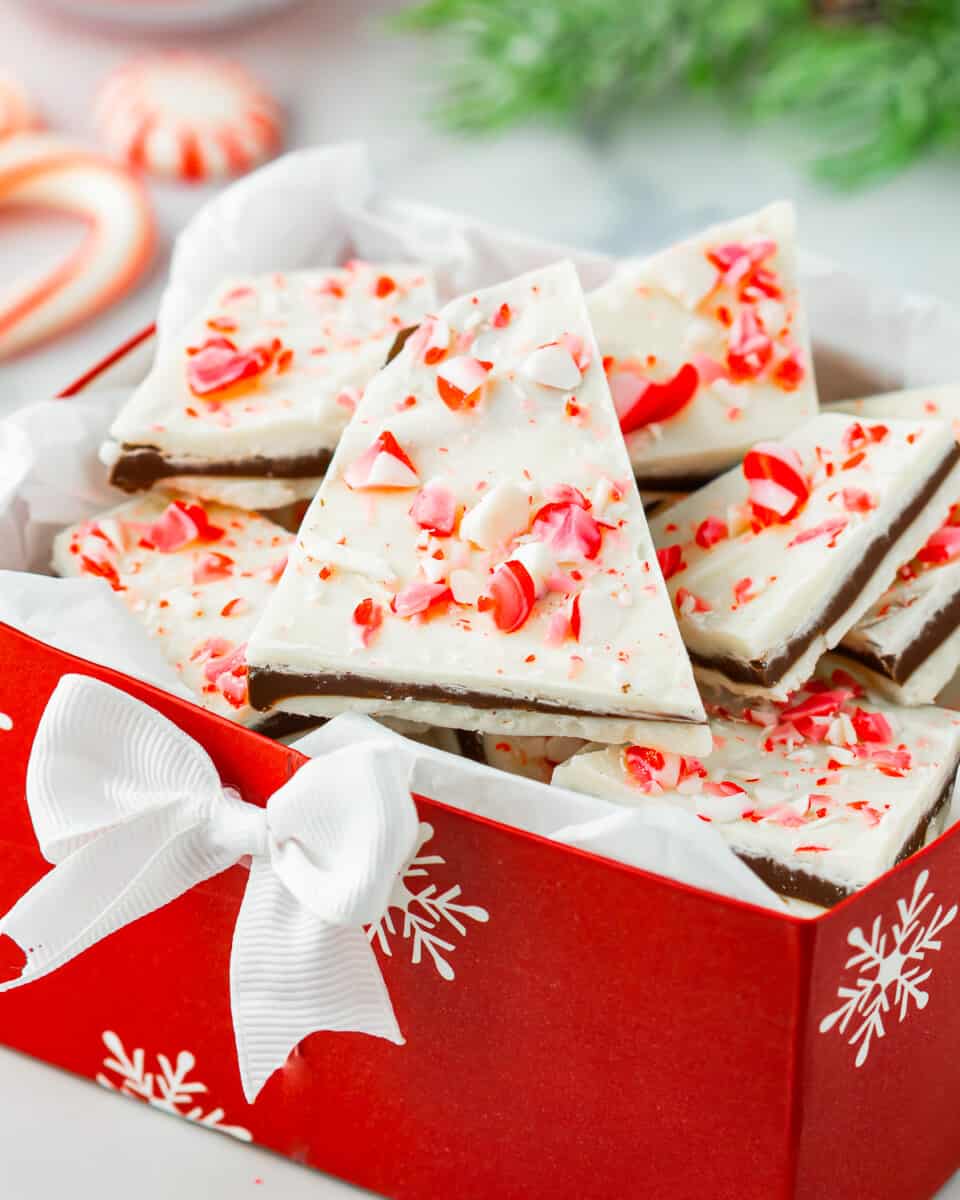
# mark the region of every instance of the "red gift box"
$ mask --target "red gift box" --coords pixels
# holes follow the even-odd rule
[[[530,1197],[863,1198],[928,1197],[960,1164],[960,1141],[951,1116],[960,1098],[959,1017],[953,997],[960,984],[960,844],[956,827],[867,888],[814,921],[753,907],[521,832],[425,797],[416,797],[422,844],[401,900],[373,940],[406,1045],[357,1034],[324,1032],[307,1037],[249,1105],[241,1088],[229,1005],[228,957],[247,872],[235,866],[111,937],[31,986],[0,995],[0,1041],[198,1123],[213,1126],[392,1197]],[[74,672],[105,680],[159,710],[205,747],[224,781],[259,806],[307,761],[299,754],[139,682],[82,661],[0,625],[0,741],[5,769],[0,784],[0,913],[10,908],[46,871],[25,803],[25,773],[38,722],[60,677]],[[16,975],[23,959],[10,942],[1,942],[0,978]]]

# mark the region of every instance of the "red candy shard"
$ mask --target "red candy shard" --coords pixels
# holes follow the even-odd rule
[[[374,289],[375,295],[379,298],[384,298],[396,290],[397,286],[396,282],[389,276],[385,275],[381,275],[376,281]]]
[[[614,361],[607,375],[615,408],[618,414],[621,430],[625,435],[652,423],[665,421],[677,415],[693,400],[699,385],[699,373],[691,363],[684,363],[672,378],[661,383],[655,383],[647,379],[633,367],[618,368]]]
[[[590,353],[582,337],[576,334],[565,332],[559,337],[559,344],[565,347],[569,352],[582,375],[587,371],[591,361]]]
[[[678,610],[696,613],[704,613],[712,611],[709,603],[699,596],[683,587],[679,587],[675,597],[675,603]]]
[[[436,379],[438,393],[446,406],[453,411],[474,407],[479,400],[483,386],[487,379],[491,365],[470,356],[463,355],[445,361],[438,369]]]
[[[572,598],[570,605],[569,620],[569,628],[572,638],[576,641],[580,641],[581,625],[580,594],[576,594]]]
[[[268,582],[276,584],[284,573],[288,559],[288,555],[284,555],[283,557],[277,560],[266,569],[266,577]]]
[[[384,430],[363,454],[347,467],[343,474],[344,480],[349,487],[356,490],[372,488],[401,489],[415,487],[419,481],[414,464],[389,430]]]
[[[656,550],[658,562],[665,581],[666,581],[685,569],[687,565],[683,560],[683,548],[679,543]]]
[[[245,643],[235,646],[228,640],[213,636],[197,646],[190,657],[191,661],[205,662],[203,672],[204,678],[235,708],[242,708],[247,703],[247,679],[248,669],[245,656]]]
[[[772,374],[773,381],[782,391],[791,392],[797,390],[805,378],[805,370],[800,352],[795,349],[774,367]]]
[[[118,573],[114,565],[105,559],[95,559],[83,554],[80,559],[80,565],[83,573],[105,579],[114,591],[124,590],[121,584]]]
[[[729,535],[729,529],[727,523],[713,516],[704,519],[697,528],[695,535],[696,544],[702,548],[708,549],[720,541],[726,539]]]
[[[686,779],[695,778],[701,778],[705,779],[707,775],[706,769],[700,760],[687,756],[681,756],[680,778],[680,782],[684,782]]]
[[[698,759],[643,746],[631,745],[623,750],[623,763],[626,771],[637,784],[645,790],[662,789],[669,792],[688,779],[705,779],[707,771]]]
[[[753,585],[753,580],[749,577],[744,577],[737,581],[733,587],[733,591],[735,602],[738,605],[745,603],[749,600],[755,598],[750,595],[750,590]]]
[[[216,681],[216,688],[233,707],[239,709],[247,703],[248,695],[247,670],[245,665],[242,669],[236,668],[219,676]]]
[[[887,719],[882,713],[876,712],[871,713],[856,707],[851,719],[859,741],[865,743],[889,743],[892,739],[893,735],[891,727]]]
[[[249,351],[240,351],[233,342],[223,337],[213,337],[191,352],[187,365],[187,378],[190,389],[195,395],[203,397],[227,390],[242,382],[255,379],[269,368],[274,358],[273,350],[262,347],[255,347]]]
[[[940,565],[952,561],[960,554],[960,526],[953,525],[949,521],[934,532],[916,556],[919,561],[927,565]]]
[[[718,797],[726,797],[738,794],[742,794],[746,795],[745,789],[731,781],[714,781],[706,780],[703,785],[703,790],[706,794]]]
[[[190,656],[190,662],[204,661],[214,658],[221,658],[227,656],[233,648],[233,643],[222,637],[210,637],[195,647]]]
[[[356,606],[352,615],[353,622],[362,630],[362,638],[364,646],[369,645],[383,621],[383,608],[369,597],[360,601]]]
[[[780,711],[782,721],[795,721],[802,718],[819,717],[833,717],[839,712],[843,703],[850,698],[850,692],[844,688],[819,692],[794,704],[789,704]]]
[[[544,493],[548,500],[558,503],[571,503],[588,510],[592,507],[591,503],[579,489],[571,485],[562,483],[549,485],[545,488]]]
[[[787,548],[821,538],[828,538],[830,547],[834,545],[837,535],[845,529],[848,523],[848,518],[842,517],[829,519],[796,535],[788,544]]]
[[[531,531],[532,535],[550,546],[559,560],[584,558],[593,560],[600,551],[602,536],[600,526],[580,503],[567,501],[547,503],[534,516]]]
[[[437,536],[443,537],[452,535],[456,522],[457,504],[453,493],[441,484],[431,483],[424,487],[417,495],[410,510],[410,515],[417,525]]]
[[[234,560],[228,556],[217,552],[209,552],[202,557],[193,569],[193,584],[201,585],[214,581],[228,578],[233,574]]]
[[[773,351],[773,342],[764,330],[759,318],[752,309],[743,309],[738,313],[730,330],[726,363],[730,378],[736,381],[747,381],[757,378],[769,364]]]
[[[724,283],[733,286],[746,276],[767,258],[776,253],[777,243],[769,239],[759,239],[749,243],[727,243],[714,247],[707,251],[707,258],[722,274]],[[769,276],[769,272],[764,273]]]
[[[763,525],[789,521],[798,513],[809,496],[810,490],[799,454],[793,448],[780,443],[769,442],[756,444],[744,458],[742,468],[748,483],[751,508],[755,518]]]
[[[876,500],[870,493],[862,489],[852,488],[843,488],[841,494],[845,509],[849,512],[865,513],[876,507]]]
[[[224,536],[224,529],[211,523],[205,509],[200,505],[176,500],[169,505],[158,520],[146,528],[141,543],[148,548],[155,549],[161,553],[174,553],[194,541],[215,542]]]
[[[508,303],[503,303],[491,319],[491,325],[495,328],[504,328],[509,324],[512,316],[511,308]]]
[[[498,567],[491,580],[489,590],[492,603],[494,621],[498,629],[507,633],[514,632],[524,624],[532,610],[536,597],[536,591],[532,578],[523,564],[515,560],[511,560]]]
[[[432,607],[452,601],[452,592],[448,585],[441,583],[431,583],[423,581],[417,581],[406,586],[392,600],[391,607],[395,614],[401,617],[409,617],[425,612]]]
[[[860,421],[853,421],[844,431],[840,444],[847,453],[863,448],[869,444],[883,441],[889,433],[888,426],[878,423],[869,424],[865,426]]]
[[[407,343],[412,353],[427,365],[432,365],[439,362],[445,357],[451,341],[451,331],[446,321],[439,317],[427,316],[410,337]]]
[[[658,782],[657,776],[662,774],[667,763],[667,757],[662,751],[652,748],[633,745],[624,748],[623,759],[626,771],[633,779],[643,787],[648,787]]]

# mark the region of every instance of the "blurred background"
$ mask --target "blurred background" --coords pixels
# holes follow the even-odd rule
[[[646,251],[709,222],[785,196],[797,201],[803,247],[828,255],[881,285],[953,296],[960,267],[960,243],[954,233],[960,108],[960,21],[951,2],[889,3],[849,0],[689,0],[643,4],[625,0],[432,0],[414,12],[401,0],[0,0],[0,72],[16,79],[46,129],[109,152],[94,106],[110,73],[149,52],[175,47],[242,64],[283,107],[285,148],[358,138],[370,144],[382,188],[552,239],[618,254]],[[159,246],[151,268],[129,295],[74,331],[0,363],[0,403],[3,409],[58,389],[154,316],[171,242],[184,222],[224,179],[185,183],[147,174],[142,175],[158,218]],[[25,268],[65,253],[79,235],[73,222],[23,215],[0,191],[0,265],[6,290]]]

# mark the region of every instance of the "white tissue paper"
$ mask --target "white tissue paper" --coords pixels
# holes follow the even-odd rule
[[[361,144],[344,144],[291,153],[230,186],[208,203],[178,237],[158,320],[160,339],[171,337],[220,279],[231,274],[334,264],[350,257],[427,263],[433,268],[442,300],[563,258],[573,260],[587,289],[603,283],[612,268],[611,260],[496,229],[464,216],[391,198],[377,189],[368,154]],[[498,772],[436,751],[418,751],[417,789],[440,800],[543,836],[724,894],[776,907],[781,901],[738,860],[715,831],[684,813],[653,804],[630,810]],[[95,382],[75,398],[37,403],[0,422],[0,568],[47,573],[53,533],[121,499],[108,488],[98,449],[129,389]],[[876,391],[954,381],[953,348],[960,340],[960,315],[932,299],[884,294],[819,259],[802,258],[803,285],[812,328],[821,399],[835,400]],[[102,584],[0,574],[0,618],[60,647],[184,694],[146,635]],[[318,739],[337,737],[396,737],[371,722],[341,718],[301,743],[308,754]],[[81,604],[69,588],[85,588],[86,617],[74,621],[68,614]],[[97,637],[97,627],[111,629],[109,638]]]
[[[164,657],[156,644],[147,637],[142,626],[103,579],[59,579],[30,573],[0,570],[0,621],[65,652],[134,677],[185,699],[193,700],[192,693],[182,685],[175,670]]]

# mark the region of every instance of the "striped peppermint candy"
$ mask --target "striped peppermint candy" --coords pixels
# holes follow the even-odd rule
[[[103,141],[127,163],[154,174],[196,182],[245,173],[277,151],[282,141],[283,121],[280,106],[242,66],[188,51],[168,51],[133,59],[112,72],[101,85],[96,102],[96,124]]]

